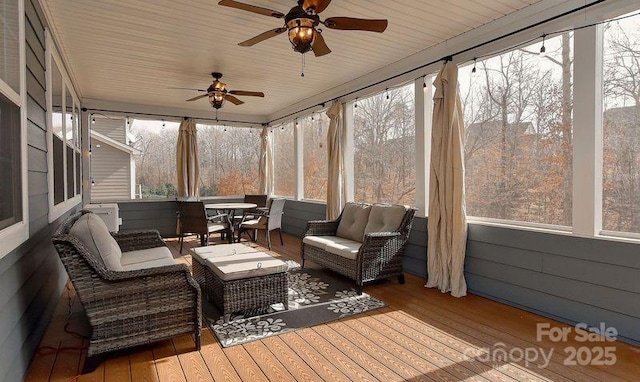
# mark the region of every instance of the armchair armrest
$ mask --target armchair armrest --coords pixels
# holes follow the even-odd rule
[[[141,230],[139,231],[132,231],[120,233],[112,233],[112,235],[123,252],[126,252],[157,247],[166,246],[159,233],[157,230]]]
[[[317,220],[315,221],[308,221],[307,224],[304,236],[332,236],[336,234],[339,223],[339,221],[325,220]]]
[[[190,294],[200,295],[200,289],[186,264],[175,264],[171,265],[128,271],[115,271],[107,270],[103,273],[99,272],[103,278],[93,281],[102,286],[96,285],[91,289],[90,296],[84,295],[85,299],[92,300],[102,300],[120,296],[128,296],[135,299],[134,295],[139,293],[143,295],[186,292]],[[112,300],[111,304],[117,303]]]
[[[401,250],[404,244],[404,241],[400,232],[375,232],[373,233],[366,234],[359,254],[361,254],[366,261],[368,259],[393,257]]]
[[[104,276],[106,280],[113,281],[123,281],[146,277],[169,274],[183,274],[189,275],[191,274],[187,265],[185,264],[174,264],[165,266],[146,268],[127,271],[107,271]]]
[[[149,308],[149,301],[162,302],[163,308],[157,307],[165,311],[179,310],[188,307],[193,307],[195,316],[200,320],[201,298],[201,290],[185,264],[173,265],[121,272],[107,270],[101,279],[94,279],[94,285],[89,289],[84,291],[80,297],[92,325],[101,324],[106,321],[112,321],[116,318],[126,319],[130,316],[155,314]]]

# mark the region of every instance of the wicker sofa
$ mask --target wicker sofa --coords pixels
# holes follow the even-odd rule
[[[201,316],[201,293],[186,264],[177,264],[157,231],[152,230],[110,234],[101,219],[91,212],[82,211],[69,217],[57,230],[53,238],[54,245],[64,265],[92,328],[84,371],[92,370],[101,360],[100,354],[149,343],[183,334],[195,334],[196,348],[200,350]]]
[[[397,276],[400,283],[404,283],[402,257],[416,210],[406,206],[357,203],[347,203],[337,220],[331,221],[309,221],[302,241],[302,266],[309,260],[355,280],[358,292],[362,292],[362,286],[366,282]]]

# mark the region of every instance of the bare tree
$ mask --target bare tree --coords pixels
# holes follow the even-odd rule
[[[355,184],[356,200],[371,202],[383,202],[412,204],[415,200],[415,137],[413,84],[404,87],[385,91],[364,99],[357,101],[357,108],[355,112],[355,128],[354,137],[355,153],[354,158],[356,170]]]
[[[640,232],[640,176],[638,172],[640,166],[640,24],[633,27],[615,22],[605,26],[604,88],[605,105],[607,109],[604,114],[604,217],[603,222],[604,228],[610,230]]]

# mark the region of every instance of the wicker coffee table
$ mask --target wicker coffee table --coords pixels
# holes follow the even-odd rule
[[[214,302],[222,311],[225,322],[229,320],[231,313],[250,309],[266,307],[273,304],[282,302],[288,310],[288,295],[287,264],[284,262],[256,249],[244,244],[236,243],[194,248],[190,250],[192,257],[192,270],[194,277],[209,300]]]

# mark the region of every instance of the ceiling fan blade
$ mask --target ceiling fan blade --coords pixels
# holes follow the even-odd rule
[[[325,55],[331,52],[331,51],[328,47],[321,33],[317,32],[313,43],[312,49],[314,53],[315,56],[318,57]]]
[[[244,103],[244,102],[237,98],[229,94],[226,94],[225,99],[236,105],[240,105]]]
[[[202,94],[204,95],[200,95],[186,100],[187,101],[194,101],[208,96],[208,94]]]
[[[202,92],[207,92],[207,90],[191,88],[181,87],[169,87],[166,89],[173,89],[186,90],[190,90]]]
[[[281,28],[276,28],[263,33],[243,42],[242,42],[237,45],[244,46],[252,46],[260,42],[265,40],[276,36],[286,31],[287,29],[283,27],[279,27]]]
[[[251,12],[267,16],[278,18],[283,18],[285,15],[281,12],[273,10],[266,8],[256,6],[242,3],[232,0],[222,0],[217,4],[224,6],[226,6]]]
[[[312,8],[316,14],[317,14],[323,11],[330,4],[331,0],[304,0],[302,7],[305,10]]]
[[[381,33],[385,31],[388,25],[388,21],[385,19],[380,19],[376,20],[372,19],[363,19],[344,17],[332,17],[325,20],[323,23],[327,28],[343,30],[359,30],[377,32]]]
[[[228,94],[230,94],[242,96],[249,96],[260,97],[264,97],[264,93],[262,92],[245,91],[239,90],[233,90],[228,92]]]

